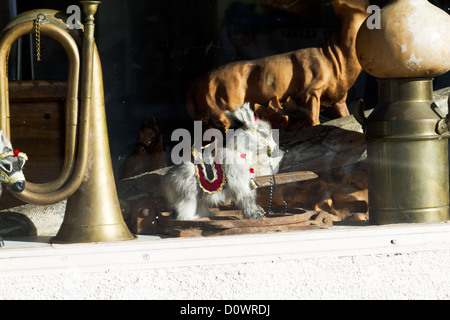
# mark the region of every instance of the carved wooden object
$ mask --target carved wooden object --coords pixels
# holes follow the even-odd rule
[[[355,40],[358,29],[367,16],[366,10],[368,5],[368,0],[333,0],[331,3],[336,14],[340,19],[340,28],[321,46],[308,48],[251,61],[239,61],[222,66],[206,74],[194,82],[187,95],[186,102],[188,111],[193,119],[202,121],[205,126],[220,128],[226,130],[229,126],[229,122],[225,115],[225,111],[235,109],[246,102],[262,105],[267,107],[271,99],[277,98],[282,102],[286,101],[289,97],[294,100],[298,107],[306,116],[308,126],[320,124],[319,117],[321,106],[331,107],[338,118],[349,115],[346,103],[347,92],[353,85],[362,70],[355,54]],[[274,120],[273,127],[280,127]]]

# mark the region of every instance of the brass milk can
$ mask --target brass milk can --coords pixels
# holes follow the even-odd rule
[[[370,223],[375,224],[404,223],[437,222],[449,220],[449,193],[448,134],[447,119],[441,116],[437,106],[432,102],[433,79],[425,78],[402,78],[400,79],[378,79],[379,93],[379,102],[368,118],[364,118],[364,114],[361,107],[355,109],[355,116],[363,125],[367,138],[367,154],[369,173],[369,205]]]
[[[444,11],[425,0],[391,0],[374,16],[367,19],[378,19],[379,25],[375,27],[369,23],[363,23],[358,33],[355,46],[358,60],[365,71],[378,79],[378,103],[370,116],[366,120],[360,107],[355,109],[355,114],[363,124],[367,137],[367,158],[369,170],[369,215],[371,224],[437,222],[449,220],[448,120],[446,116],[440,114],[439,110],[432,100],[433,78],[450,70],[450,16]]]

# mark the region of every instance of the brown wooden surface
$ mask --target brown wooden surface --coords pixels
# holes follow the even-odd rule
[[[273,206],[283,206],[282,199],[287,202],[288,207],[301,207],[310,210],[325,211],[331,214],[334,221],[351,220],[366,220],[369,218],[368,213],[368,196],[367,165],[367,161],[362,161],[355,164],[348,165],[340,168],[324,171],[318,173],[318,178],[306,181],[301,181],[289,184],[280,184],[273,197]],[[267,206],[270,193],[270,189],[266,187],[258,189],[257,194],[257,203],[261,206]]]
[[[66,97],[67,85],[67,81],[59,81],[40,80],[36,81],[9,81],[10,101],[11,104],[22,101],[34,102],[43,101],[58,101],[62,100]]]
[[[268,215],[264,218],[256,220],[243,218],[240,210],[234,209],[232,207],[216,208],[210,209],[216,214],[211,217],[194,220],[185,221],[173,219],[171,212],[160,211],[160,212],[153,210],[154,202],[150,199],[140,203],[139,210],[133,211],[133,222],[132,231],[138,234],[162,234],[180,237],[192,237],[243,234],[254,233],[263,233],[287,231],[294,231],[307,230],[332,227],[333,220],[329,213],[318,211],[311,211],[298,208],[291,208],[286,214],[274,214]]]
[[[11,124],[11,141],[14,148],[26,153],[29,159],[24,168],[24,173],[28,181],[39,183],[49,182],[56,178],[60,173],[64,159],[65,119],[65,99],[67,86],[65,81],[47,81],[10,81],[9,86]],[[0,203],[2,209],[16,206],[22,203],[4,190]]]

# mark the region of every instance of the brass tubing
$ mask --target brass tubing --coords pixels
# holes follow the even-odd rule
[[[66,129],[66,138],[65,161],[63,169],[59,177],[55,181],[44,184],[39,184],[27,183],[27,189],[22,193],[13,193],[17,198],[28,203],[37,204],[49,204],[61,201],[74,193],[83,180],[87,165],[88,158],[89,114],[90,110],[87,101],[81,101],[80,132],[80,138],[78,155],[74,171],[76,140],[77,118],[78,101],[77,101],[79,66],[79,57],[77,45],[71,36],[64,29],[51,23],[41,25],[41,33],[51,37],[62,44],[68,54],[69,60],[69,82],[67,106]],[[0,92],[7,93],[2,95],[0,110],[1,125],[8,137],[10,136],[9,122],[8,80],[6,73],[6,64],[11,46],[19,37],[33,32],[33,21],[27,21],[18,24],[10,28],[4,35],[0,43],[0,65],[3,66],[0,71]],[[91,69],[92,63],[86,65]]]
[[[40,184],[36,184],[31,182],[27,182],[27,189],[32,192],[39,193],[47,193],[56,191],[64,185],[71,176],[74,166],[76,143],[78,107],[78,89],[80,60],[77,46],[74,40],[67,32],[53,24],[48,23],[41,26],[41,33],[51,37],[62,45],[67,53],[69,65],[68,74],[68,85],[66,99],[66,116],[65,125],[66,129],[65,136],[66,143],[64,161],[63,167],[58,178],[51,182]],[[33,32],[33,21],[26,21],[18,24],[8,30],[3,37],[0,46],[0,53],[3,58],[5,53],[8,58],[10,48],[15,41],[22,36]],[[10,139],[9,118],[9,102],[7,98],[2,101],[3,118],[8,119],[7,130],[7,135]],[[6,70],[2,68],[0,71],[0,79],[7,79]],[[8,81],[2,82],[1,92],[7,92]]]

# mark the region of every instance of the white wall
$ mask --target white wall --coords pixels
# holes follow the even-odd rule
[[[276,234],[235,236],[211,238],[185,239],[156,239],[143,237],[139,240],[125,243],[87,245],[51,246],[0,250],[0,298],[5,299],[450,299],[450,224],[436,224],[349,228]]]

